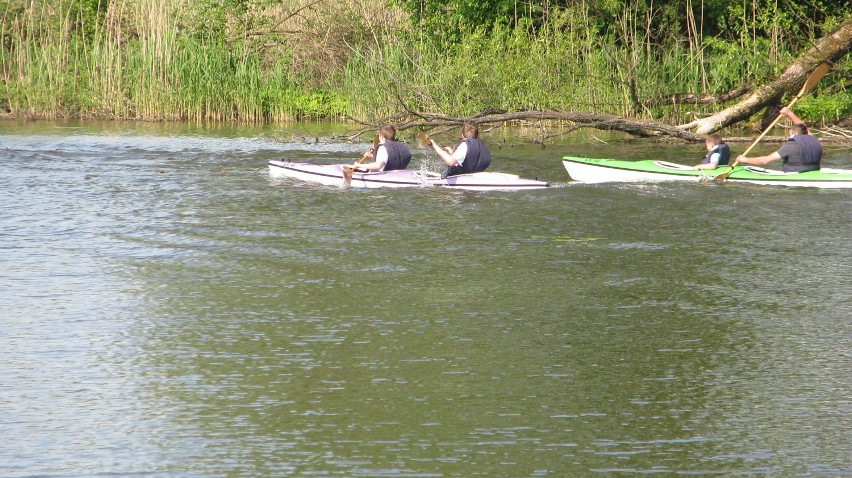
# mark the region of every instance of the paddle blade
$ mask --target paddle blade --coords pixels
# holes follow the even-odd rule
[[[342,167],[342,171],[343,183],[344,186],[350,186],[355,168],[352,166],[347,165]],[[371,150],[374,155],[380,141],[379,135],[375,135],[372,141],[372,145]],[[368,152],[358,160],[354,164],[360,164],[364,162],[372,156],[367,156]]]
[[[807,79],[801,90],[800,95],[810,90],[827,74],[830,69],[830,65],[827,63],[822,63],[813,71]]]
[[[348,166],[343,166],[343,186],[352,186],[352,175],[355,171],[354,167],[346,165]],[[358,162],[361,163],[360,159]]]
[[[721,182],[726,180],[728,176],[733,171],[734,167],[735,166],[731,166],[727,171],[721,174],[717,175],[713,180]]]
[[[430,139],[423,131],[418,131],[417,136],[417,143],[418,147],[422,149],[427,147],[429,145]]]

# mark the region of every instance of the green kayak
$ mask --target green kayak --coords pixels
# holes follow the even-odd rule
[[[710,170],[695,170],[690,166],[655,160],[641,160],[635,161],[571,157],[565,156],[562,163],[572,179],[579,182],[592,183],[615,182],[670,181],[709,181],[730,170],[730,166],[723,166]],[[833,169],[825,168],[820,170],[797,173],[789,173],[752,166],[736,166],[725,178],[725,182],[825,188],[852,188],[852,170]]]

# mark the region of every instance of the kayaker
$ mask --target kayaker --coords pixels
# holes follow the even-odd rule
[[[719,166],[726,165],[729,163],[731,152],[730,148],[723,140],[720,134],[714,133],[706,137],[705,141],[707,152],[701,163],[692,168],[696,170],[715,169]]]
[[[396,140],[396,130],[394,126],[390,124],[386,124],[381,127],[379,131],[379,142],[375,152],[371,149],[364,153],[360,161],[351,167],[355,169],[373,171],[380,171],[401,170],[406,168],[411,159],[411,154],[409,149],[405,143]],[[371,162],[365,162],[369,160],[374,160]]]
[[[742,155],[737,157],[737,163],[763,166],[779,159],[783,160],[783,172],[802,172],[814,170],[819,170],[822,154],[822,147],[818,140],[809,134],[807,126],[789,108],[785,107],[780,110],[780,114],[788,117],[792,120],[791,135],[787,142],[775,152],[768,155],[750,158]]]
[[[449,168],[441,175],[445,178],[454,175],[484,171],[490,165],[491,154],[485,143],[480,140],[478,126],[471,122],[465,122],[462,127],[461,135],[462,141],[454,148],[442,148],[434,142],[429,141],[433,148]]]

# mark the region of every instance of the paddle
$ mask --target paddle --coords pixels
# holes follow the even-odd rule
[[[830,68],[829,63],[822,63],[811,73],[798,93],[791,101],[787,107],[789,109],[807,92],[826,75]],[[746,156],[757,143],[775,126],[783,115],[779,113],[766,129],[754,140],[742,155]],[[734,169],[739,161],[735,161],[727,171],[715,177],[715,181],[724,181],[727,177]]]
[[[427,134],[420,130],[417,135],[417,143],[419,148],[424,148],[428,146],[430,142],[435,143],[439,148],[443,148],[440,144],[430,138]]]
[[[448,148],[446,148],[423,132],[424,131],[419,131],[417,135],[417,143],[419,148],[425,148],[429,146],[430,142],[434,144],[437,148],[447,152],[447,153],[451,154],[451,150]]]
[[[352,176],[354,172],[355,168],[348,166],[343,166],[343,175],[344,183],[347,187],[351,185]],[[373,138],[371,151],[375,151],[379,143],[379,136],[377,135]],[[365,161],[366,157],[362,156],[355,164],[359,164]]]

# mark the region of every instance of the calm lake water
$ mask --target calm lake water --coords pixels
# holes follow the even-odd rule
[[[430,189],[351,190],[269,180],[266,161],[281,158],[331,163],[356,160],[367,144],[330,140],[338,126],[226,130],[152,124],[4,123],[0,130],[0,477],[174,476],[471,477],[682,475],[852,475],[852,191],[781,188],[727,184],[586,185],[571,182],[558,160],[568,154],[695,163],[703,156],[702,145],[585,140],[541,147],[510,135],[485,137],[494,147],[492,170],[551,180],[553,187],[542,191],[476,193]],[[852,169],[849,149],[827,147],[825,165]],[[436,159],[416,150],[413,165]]]

